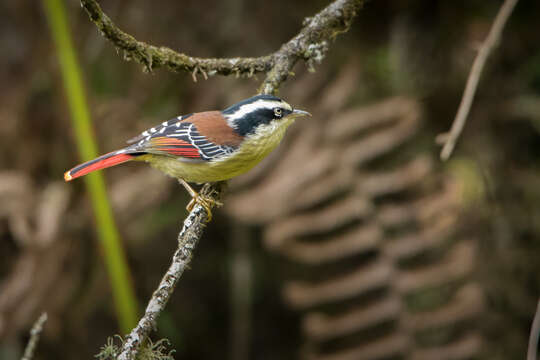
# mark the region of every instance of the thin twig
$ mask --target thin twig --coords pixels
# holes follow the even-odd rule
[[[540,335],[540,300],[539,300],[534,318],[532,323],[531,328],[528,346],[527,360],[536,360],[538,351],[538,343]]]
[[[23,356],[20,360],[32,360],[36,348],[39,341],[42,330],[44,325],[47,320],[47,313],[42,313],[36,321],[33,326],[30,332],[30,338],[26,346]]]
[[[513,10],[518,0],[505,0],[498,13],[490,30],[488,35],[482,45],[475,59],[469,75],[459,108],[449,133],[442,134],[438,136],[438,141],[444,144],[440,156],[443,161],[447,160],[450,156],[462,131],[469,113],[477,88],[479,80],[487,59],[500,40],[501,34],[507,21]]]
[[[117,28],[108,17],[104,14],[95,0],[81,0],[82,5],[103,35],[117,47],[125,51],[129,57],[146,66],[148,71],[163,65],[173,71],[188,71],[195,79],[198,72],[209,75],[217,74],[226,75],[234,74],[251,76],[257,72],[266,72],[266,77],[261,86],[260,92],[267,94],[275,93],[283,82],[288,78],[294,65],[299,59],[303,59],[311,66],[313,62],[320,62],[328,49],[328,44],[339,34],[348,30],[352,21],[362,6],[364,0],[336,0],[312,18],[307,18],[300,32],[273,54],[258,58],[208,59],[194,58],[163,47],[159,48],[139,41]],[[118,358],[120,360],[133,360],[150,333],[156,326],[157,318],[166,305],[180,277],[190,261],[194,249],[202,234],[208,214],[200,205],[196,205],[186,219],[178,238],[179,245],[173,257],[172,263],[149,301],[144,315],[134,329],[127,335]],[[219,183],[209,187],[205,187],[202,192],[218,202],[221,198],[225,183]]]

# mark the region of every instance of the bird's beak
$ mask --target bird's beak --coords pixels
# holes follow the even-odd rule
[[[312,116],[309,112],[297,109],[294,109],[292,113],[293,118],[294,117],[309,116],[311,117]]]

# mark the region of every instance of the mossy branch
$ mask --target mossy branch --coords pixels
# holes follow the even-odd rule
[[[364,2],[363,0],[336,0],[317,14],[304,20],[304,26],[298,34],[286,43],[277,51],[271,55],[272,59],[272,66],[261,86],[258,92],[269,94],[273,94],[277,92],[281,84],[287,79],[296,63],[300,59],[306,61],[311,71],[314,63],[320,63],[328,50],[330,41],[334,40],[336,36],[347,31]]]
[[[199,58],[177,52],[167,47],[158,47],[138,40],[118,28],[102,10],[96,0],[81,0],[81,4],[104,37],[113,43],[116,48],[124,52],[125,58],[134,60],[143,65],[146,71],[151,71],[160,67],[164,67],[175,72],[185,71],[191,73],[195,80],[198,73],[202,74],[205,78],[216,74],[223,75],[240,75],[249,76],[263,72],[268,74],[261,88],[261,92],[268,93],[276,92],[280,84],[286,79],[297,60],[304,59],[312,69],[313,62],[320,62],[328,49],[328,42],[338,34],[347,31],[353,19],[363,4],[363,0],[337,0],[313,17],[305,19],[304,26],[300,32],[275,52],[269,55],[258,57],[215,58]]]
[[[347,31],[365,0],[336,0],[314,16],[304,20],[303,27],[298,34],[270,55],[254,58],[197,58],[186,55],[165,47],[157,47],[137,40],[117,27],[103,12],[95,0],[81,0],[82,5],[103,35],[119,49],[125,52],[127,59],[132,59],[142,64],[148,72],[163,66],[174,72],[187,71],[195,77],[198,72],[207,77],[215,74],[226,75],[232,74],[250,76],[256,73],[266,72],[266,76],[258,92],[268,94],[275,94],[283,82],[287,79],[298,60],[304,60],[311,70],[315,63],[321,62],[328,50],[330,42],[339,34]],[[207,219],[207,213],[200,205],[196,205],[184,221],[183,227],[178,236],[178,248],[173,257],[171,264],[149,302],[144,315],[137,325],[125,339],[118,360],[134,360],[140,348],[156,325],[158,316],[165,307],[180,277],[190,262],[194,250],[203,232]],[[204,186],[203,193],[219,202],[223,194],[226,182]]]

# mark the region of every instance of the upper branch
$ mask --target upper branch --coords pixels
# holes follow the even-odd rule
[[[103,12],[98,3],[94,0],[81,0],[81,4],[100,31],[102,35],[110,41],[119,49],[124,51],[128,58],[131,58],[143,65],[147,71],[150,71],[163,66],[175,72],[186,71],[195,74],[200,71],[205,76],[217,74],[223,75],[238,74],[252,75],[257,72],[264,72],[269,70],[272,65],[272,59],[269,55],[256,58],[202,58],[192,57],[182,53],[179,53],[167,47],[157,47],[138,40],[118,28],[107,15]]]
[[[312,18],[307,18],[304,23],[304,27],[299,34],[286,43],[277,51],[269,55],[259,57],[215,58],[198,58],[177,52],[169,48],[150,45],[138,40],[118,28],[102,10],[96,0],[81,0],[81,4],[100,31],[102,35],[110,41],[119,49],[124,51],[126,55],[143,65],[149,71],[163,66],[175,72],[186,71],[195,75],[199,72],[205,77],[216,74],[225,75],[233,74],[251,76],[256,73],[265,72],[269,73],[267,78],[263,84],[261,91],[267,93],[275,92],[280,83],[286,79],[297,60],[302,59],[306,60],[311,67],[313,62],[322,60],[327,49],[329,40],[333,39],[336,35],[347,30],[364,0],[337,0]]]
[[[313,17],[304,19],[304,26],[298,34],[282,46],[279,50],[272,54],[273,64],[272,68],[267,74],[267,76],[260,88],[260,92],[269,94],[276,92],[282,82],[286,80],[295,64],[300,58],[307,62],[311,69],[314,62],[320,62],[324,57],[328,49],[329,41],[334,39],[337,35],[348,30],[354,18],[363,5],[364,0],[336,0]]]

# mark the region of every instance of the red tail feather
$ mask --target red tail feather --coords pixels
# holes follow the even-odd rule
[[[77,166],[66,172],[65,171],[64,177],[65,181],[69,181],[87,174],[94,171],[106,168],[120,164],[128,161],[133,159],[136,155],[115,152],[111,152],[95,159],[84,163]]]

